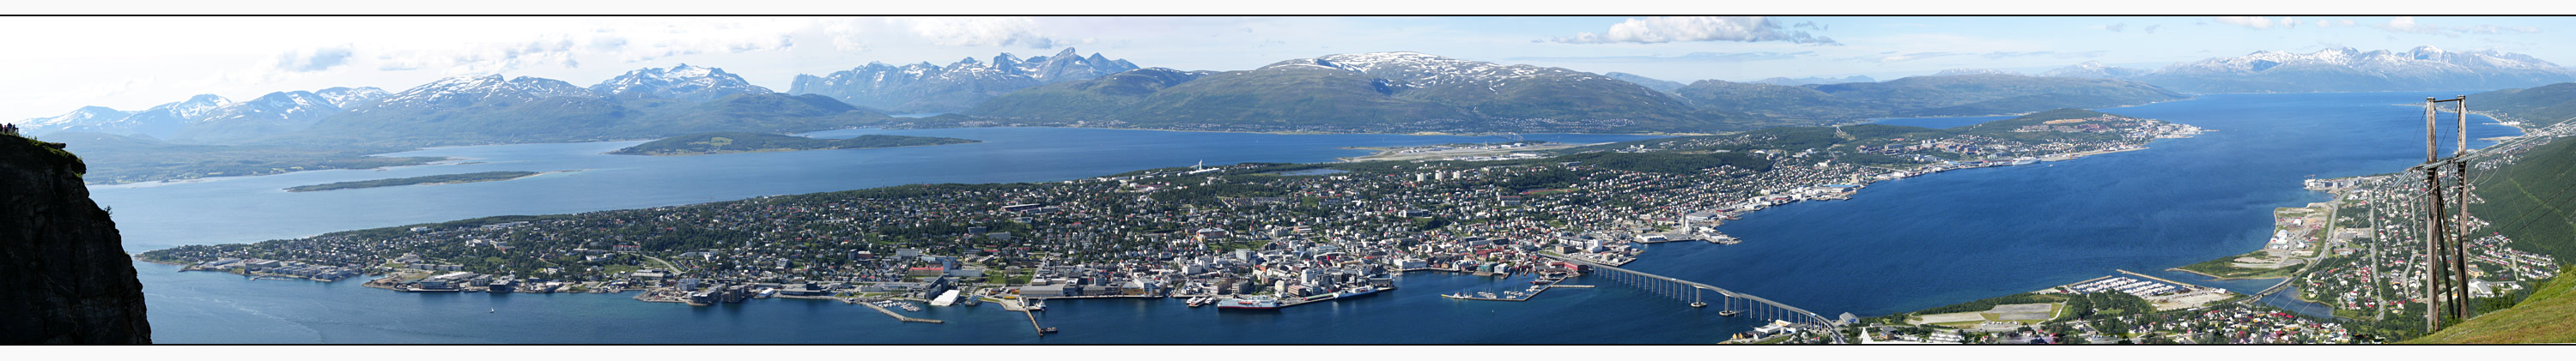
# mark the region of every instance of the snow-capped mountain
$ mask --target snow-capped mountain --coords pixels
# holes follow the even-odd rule
[[[391,93],[375,87],[359,87],[355,88],[343,87],[333,87],[315,91],[312,93],[327,100],[329,104],[339,108],[346,109],[358,104],[378,100],[391,95]]]
[[[1400,88],[1469,87],[1496,87],[1517,80],[1527,80],[1542,77],[1591,77],[1616,80],[1594,74],[1561,68],[1519,64],[1504,64],[1448,58],[1416,52],[1376,52],[1372,53],[1338,54],[1306,59],[1295,59],[1274,63],[1269,67],[1288,66],[1319,66],[1351,71],[1386,80],[1389,86]]]
[[[631,71],[588,88],[593,92],[622,99],[651,98],[671,99],[699,103],[734,94],[745,93],[772,93],[769,89],[751,84],[740,77],[717,68],[689,66],[685,63],[672,68],[650,68]]]
[[[2487,50],[2452,52],[2426,46],[2404,51],[2360,51],[2350,48],[2328,48],[2305,54],[2271,51],[2261,51],[2239,57],[2217,58],[2168,66],[2135,79],[2182,91],[2191,92],[2311,92],[2441,90],[2480,90],[2525,87],[2576,80],[2576,71],[2526,55]]]
[[[1054,55],[1022,59],[1008,53],[999,54],[988,61],[968,57],[943,67],[927,62],[897,65],[874,62],[849,70],[819,76],[799,74],[788,93],[826,95],[855,105],[906,112],[946,112],[963,110],[992,97],[1043,84],[1091,79],[1139,68],[1126,60],[1112,60],[1095,53],[1087,57],[1077,55],[1074,49],[1068,48]]]
[[[309,91],[272,92],[256,99],[220,107],[197,119],[170,138],[175,141],[203,143],[222,143],[248,140],[263,136],[287,133],[308,128],[318,120],[344,111],[334,99]],[[340,88],[341,101],[352,100],[349,88]]]
[[[58,132],[71,128],[93,126],[119,120],[131,115],[132,113],[105,107],[87,106],[58,116],[26,119],[12,124],[22,127],[22,131],[28,134],[39,135]]]
[[[2150,70],[2109,66],[2097,61],[2088,61],[2074,65],[2054,69],[2042,73],[2038,76],[2051,77],[2068,77],[2106,79],[2123,79],[2148,74]]]
[[[1344,70],[1375,78],[1386,93],[1437,102],[1450,106],[1532,108],[1526,103],[1546,100],[1527,98],[1562,91],[1618,93],[1619,102],[1636,102],[1688,109],[1687,101],[1626,81],[1571,69],[1521,64],[1505,64],[1449,58],[1415,52],[1375,52],[1331,55],[1315,58],[1286,60],[1263,68],[1316,67]],[[1561,115],[1522,114],[1517,116],[1494,114],[1505,117],[1552,117]]]
[[[1629,81],[1561,68],[1464,60],[1412,52],[1383,52],[1332,55],[1281,61],[1256,69],[1205,74],[1157,69],[1137,70],[1087,81],[1052,84],[1011,94],[970,110],[966,115],[1014,119],[1104,121],[1125,125],[1185,129],[1399,132],[1434,131],[1590,132],[1713,129],[1736,126],[1722,123],[1727,116],[1702,113],[1680,98]]]
[[[128,136],[140,134],[158,138],[169,138],[191,123],[210,115],[216,110],[232,103],[229,99],[209,94],[194,96],[185,101],[167,103],[111,120],[66,125],[58,128],[47,128],[53,132],[89,132]],[[91,118],[95,120],[106,118]]]
[[[515,79],[507,79],[498,74],[485,76],[461,76],[445,78],[396,93],[376,101],[354,107],[349,110],[359,110],[385,108],[402,108],[427,109],[448,106],[463,106],[489,101],[525,102],[554,97],[602,98],[602,94],[559,80],[523,76]]]

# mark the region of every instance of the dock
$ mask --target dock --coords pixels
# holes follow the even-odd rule
[[[1035,317],[1035,312],[1029,311],[1025,304],[1026,298],[1015,300],[1013,302],[1003,303],[1006,309],[1022,312],[1027,318],[1031,324],[1035,334],[1041,337],[1051,333],[1051,329],[1043,327]]]
[[[1540,288],[1535,291],[1529,292],[1517,298],[1502,297],[1496,298],[1490,298],[1486,297],[1446,294],[1439,295],[1442,297],[1451,299],[1483,301],[1501,301],[1524,302],[1534,298],[1548,290],[1555,288],[1560,286],[1550,284]],[[1576,288],[1590,288],[1590,285],[1580,285],[1583,287],[1573,287]]]
[[[865,306],[885,314],[898,320],[904,322],[937,323],[944,323],[943,320],[916,318],[901,315],[893,311],[874,304],[870,302],[852,302],[854,303]]]

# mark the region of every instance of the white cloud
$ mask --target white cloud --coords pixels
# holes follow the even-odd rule
[[[1612,26],[1607,32],[1599,34],[1584,32],[1571,37],[1551,39],[1561,43],[1656,43],[1710,41],[1737,41],[1741,42],[1782,41],[1805,44],[1842,45],[1830,38],[1812,35],[1804,31],[1788,31],[1773,20],[1762,17],[1650,17],[1641,19],[1633,18]],[[1812,26],[1820,31],[1824,27]]]
[[[2372,25],[2375,27],[2387,31],[2408,33],[2431,34],[2437,33],[2441,30],[2436,27],[2427,26],[2417,23],[2413,17],[2409,16],[2400,16],[2392,18],[2388,23]]]
[[[447,74],[493,74],[535,65],[553,65],[568,68],[579,67],[575,55],[576,50],[598,49],[588,45],[605,44],[623,44],[623,39],[595,43],[565,35],[556,35],[527,41],[478,43],[446,48],[399,50],[382,53],[375,58],[379,70],[400,70],[435,69]]]
[[[934,44],[944,46],[1024,46],[1032,48],[1046,49],[1064,45],[1041,31],[1035,20],[1027,17],[912,17],[889,19],[906,27],[914,34],[928,39]]]
[[[2393,17],[2388,23],[2370,25],[2373,27],[2392,32],[2449,36],[2455,38],[2464,33],[2487,34],[2520,33],[2539,33],[2541,29],[2534,27],[2515,27],[2491,25],[2478,25],[2445,27],[2432,24],[2417,22],[2415,18],[2408,16]]]
[[[302,49],[287,52],[280,55],[276,61],[275,69],[292,72],[312,72],[326,70],[345,65],[353,53],[352,45],[341,45]]]
[[[2275,22],[2269,18],[2258,16],[2250,17],[2238,16],[2220,16],[2215,19],[2218,23],[2224,24],[2241,26],[2254,29],[2269,29]]]
[[[2113,24],[2107,25],[2102,26],[2103,29],[2114,32],[2121,32],[2128,26],[2124,23],[2117,23]]]

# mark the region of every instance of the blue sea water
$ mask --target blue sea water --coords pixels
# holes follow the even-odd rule
[[[302,237],[328,232],[503,215],[552,214],[690,204],[775,195],[835,191],[911,184],[1062,181],[1151,168],[1265,162],[1296,163],[1321,162],[1373,152],[1346,148],[1510,141],[1501,137],[1378,135],[1294,135],[1061,128],[965,128],[912,130],[852,129],[808,133],[820,138],[844,138],[867,134],[951,137],[983,141],[939,146],[660,157],[605,154],[643,141],[531,144],[439,148],[389,154],[393,156],[440,156],[470,159],[462,163],[369,170],[323,170],[254,177],[217,178],[198,182],[152,183],[93,187],[93,198],[113,209],[130,252],[193,244],[236,243]],[[490,171],[573,171],[498,182],[387,187],[311,192],[286,192],[282,188],[323,183]],[[1597,143],[1653,138],[1648,136],[1540,134],[1527,139],[1574,143]]]
[[[2221,95],[2105,111],[2191,124],[2216,131],[2196,138],[2157,141],[2151,149],[2033,165],[1956,171],[1874,184],[1851,200],[1792,204],[1758,212],[1720,228],[1747,241],[1724,246],[1687,242],[1654,245],[1632,268],[1718,285],[1828,314],[1879,315],[2055,286],[2125,269],[2188,282],[2202,279],[2160,270],[2258,248],[2268,230],[2270,209],[2322,201],[2326,195],[2300,190],[2299,180],[2389,172],[2416,162],[2421,110],[2393,105],[2435,94],[2419,93]],[[1519,289],[1527,282],[1445,274],[1407,274],[1394,290],[1362,298],[1253,314],[1181,307],[1176,300],[1052,301],[1040,321],[1064,333],[1038,338],[1024,317],[992,306],[929,308],[915,316],[947,320],[945,324],[900,323],[863,307],[822,301],[766,300],[712,307],[636,302],[625,295],[409,294],[362,288],[353,282],[256,281],[215,273],[176,273],[173,266],[138,263],[158,343],[1715,343],[1762,320],[1721,316],[1619,285],[1553,290],[1528,302],[1455,301],[1436,294]],[[1057,181],[1144,168],[1261,161],[1314,162],[1366,153],[1338,147],[1438,144],[1485,138],[1376,135],[1305,136],[1046,128],[822,131],[825,137],[883,134],[946,136],[987,141],[952,146],[674,157],[633,157],[596,154],[637,142],[510,145],[432,149],[408,153],[478,158],[485,163],[398,168],[385,171],[320,171],[164,185],[98,187],[93,195],[115,210],[133,252],[182,244],[245,242],[343,230],[506,214],[541,214],[644,207],[927,182]],[[278,188],[328,182],[495,170],[572,171],[505,182],[288,193]],[[1638,136],[1534,136],[1559,143],[1637,140]],[[2474,137],[2511,135],[2514,131],[2480,118]],[[2220,285],[2244,292],[2261,286]]]

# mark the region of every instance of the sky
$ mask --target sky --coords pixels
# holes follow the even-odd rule
[[[988,60],[1001,52],[1030,58],[1073,48],[1146,66],[1193,70],[1245,70],[1288,59],[1357,52],[1414,51],[1461,59],[1560,67],[1597,73],[1622,72],[1681,82],[1708,79],[1743,81],[1774,77],[1865,75],[1882,80],[1962,68],[1998,69],[2034,73],[2087,61],[2144,68],[2269,50],[2305,53],[2331,47],[2401,51],[2425,45],[2453,51],[2490,49],[2533,56],[2564,65],[2576,63],[2576,47],[2547,45],[2576,31],[2576,19],[2540,17],[2285,16],[2214,17],[1701,17],[1613,16],[1605,17],[20,17],[0,23],[0,44],[15,53],[1,60],[0,123],[59,115],[87,105],[135,111],[205,93],[243,101],[271,92],[368,85],[396,92],[444,77],[495,74],[549,78],[587,86],[636,69],[686,64],[722,68],[760,86],[786,92],[794,76],[850,69],[870,62],[947,64],[969,56]]]

